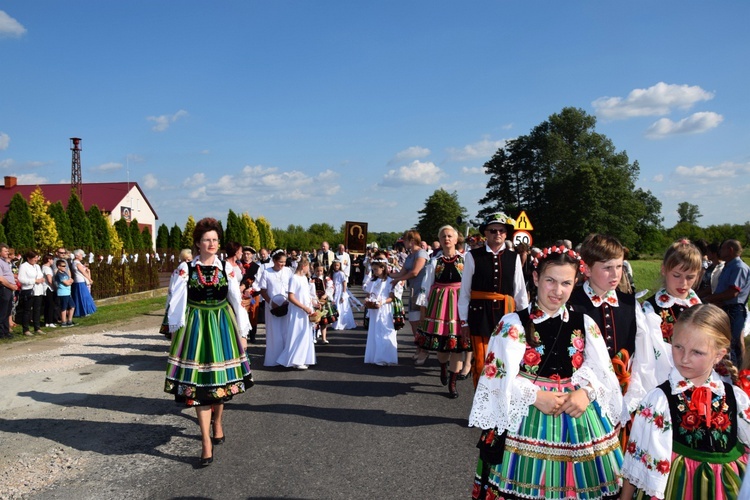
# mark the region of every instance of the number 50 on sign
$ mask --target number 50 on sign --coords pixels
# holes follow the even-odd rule
[[[521,243],[523,243],[530,247],[531,247],[533,243],[533,239],[530,233],[526,231],[515,231],[513,235],[513,241],[514,247]]]

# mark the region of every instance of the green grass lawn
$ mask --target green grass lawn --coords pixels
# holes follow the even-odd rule
[[[662,277],[660,272],[661,266],[661,260],[636,260],[629,261],[633,269],[636,290],[639,292],[645,289],[649,290],[643,299],[648,298],[662,287]]]
[[[147,314],[163,314],[166,303],[166,296],[157,297],[135,300],[127,302],[109,304],[105,305],[98,305],[96,313],[86,317],[80,318],[74,318],[74,322],[79,326],[93,326],[101,324],[115,324],[121,322],[127,321],[135,317]],[[0,340],[0,344],[4,343],[11,342],[15,339],[29,339],[22,335],[22,328],[19,324],[11,330],[14,335],[14,339],[7,339]],[[47,329],[42,325],[44,330],[50,333],[57,330]],[[75,328],[71,330],[65,330],[65,333],[74,332]]]

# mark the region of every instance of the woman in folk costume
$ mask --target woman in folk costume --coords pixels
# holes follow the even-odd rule
[[[528,308],[503,317],[491,337],[484,366],[476,391],[468,424],[484,429],[478,445],[480,452],[472,497],[478,499],[593,499],[615,498],[619,495],[622,457],[615,426],[621,412],[622,398],[603,338],[595,322],[589,316],[569,310],[565,305],[575,284],[580,257],[562,245],[544,249],[532,274],[539,294]]]
[[[259,281],[260,292],[266,303],[265,313],[266,335],[266,348],[264,360],[264,366],[274,366],[279,364],[278,359],[284,348],[289,324],[285,309],[288,311],[288,294],[289,284],[293,274],[290,268],[286,266],[286,255],[283,249],[277,248],[271,254],[273,266],[266,269],[262,274]]]
[[[329,274],[334,284],[334,302],[338,311],[338,318],[333,326],[335,330],[353,329],[356,328],[356,324],[351,306],[349,302],[349,295],[346,276],[342,269],[340,260],[336,260],[332,263]]]
[[[222,231],[220,224],[214,218],[204,218],[196,224],[193,234],[194,243],[200,254],[190,263],[182,262],[172,275],[169,293],[169,327],[172,337],[164,391],[174,395],[177,403],[196,407],[202,442],[201,465],[205,466],[213,462],[213,445],[223,443],[225,438],[222,422],[224,403],[253,385],[249,362],[245,350],[249,323],[241,305],[241,294],[232,268],[221,261],[216,254],[219,248]]]
[[[726,313],[716,306],[706,304],[691,307],[682,312],[674,328],[671,345],[675,367],[671,371],[666,381],[648,393],[638,406],[627,447],[622,471],[625,481],[621,498],[712,499],[737,500],[748,460],[747,447],[750,443],[750,398],[739,388],[723,381],[713,366],[724,364],[733,381],[737,380],[737,370],[727,356],[731,339],[730,321]]]
[[[456,246],[458,239],[458,232],[450,225],[439,228],[438,237],[442,252],[429,262],[418,303],[425,306],[422,320],[416,336],[418,345],[423,349],[429,351],[436,351],[441,370],[440,375],[441,384],[448,387],[450,398],[458,398],[458,393],[456,385],[463,363],[463,353],[471,350],[471,343],[469,338],[461,334],[458,307],[458,301],[464,263],[463,257],[457,253]]]

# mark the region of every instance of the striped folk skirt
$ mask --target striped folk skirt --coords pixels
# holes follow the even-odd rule
[[[415,338],[416,344],[423,349],[431,351],[444,352],[458,352],[471,351],[471,343],[468,338],[464,339],[460,336],[460,323],[458,309],[458,300],[461,283],[434,283],[429,294],[425,317],[417,331]]]
[[[620,485],[619,477],[623,459],[617,433],[607,418],[602,416],[598,403],[594,401],[587,408],[581,417],[573,418],[564,413],[557,417],[544,414],[532,405],[527,416],[523,418],[518,432],[507,432],[502,463],[491,465],[479,460],[476,473],[472,498],[478,499],[583,499],[590,500],[619,497]],[[539,377],[535,384],[541,389],[571,392],[576,389],[568,379],[556,380]]]
[[[177,403],[193,406],[221,403],[244,391],[253,385],[252,375],[248,358],[240,345],[240,334],[234,313],[227,300],[212,304],[188,301],[184,326],[173,333],[166,375],[165,392],[173,394]]]
[[[692,449],[673,443],[672,462],[664,497],[666,499],[715,499],[738,500],[739,493],[746,470],[748,456],[743,445],[739,442],[737,447],[725,453],[697,450]],[[634,499],[648,499],[653,498],[642,491],[637,489]]]

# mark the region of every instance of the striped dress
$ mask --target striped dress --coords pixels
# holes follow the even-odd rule
[[[223,403],[254,385],[247,354],[241,349],[240,338],[246,336],[249,330],[249,319],[242,308],[238,282],[233,276],[234,271],[230,268],[228,272],[217,257],[213,266],[199,265],[197,257],[191,264],[182,263],[175,271],[171,279],[168,312],[172,342],[169,355],[164,391],[174,395],[177,403],[192,406]]]
[[[469,424],[484,429],[478,447],[480,451],[472,497],[476,499],[587,499],[618,498],[622,455],[613,421],[619,417],[622,407],[622,397],[602,336],[592,319],[580,313],[569,312],[564,306],[552,317],[535,307],[531,309],[505,315],[493,333],[488,346],[488,354],[476,391]],[[577,419],[565,413],[558,416],[544,414],[533,405],[538,391],[570,392],[587,385],[592,386],[597,396]],[[527,344],[524,324],[533,321],[537,346]]]
[[[420,295],[416,301],[421,305],[426,304],[425,318],[421,323],[415,336],[416,344],[425,350],[443,352],[458,352],[471,351],[471,343],[468,338],[464,339],[460,335],[460,323],[458,309],[458,301],[461,283],[464,260],[462,256],[458,254],[448,259],[442,255],[432,260],[428,264]]]
[[[649,393],[640,404],[636,412],[630,437],[625,454],[623,474],[637,489],[634,498],[697,499],[720,499],[737,500],[749,457],[745,448],[750,441],[750,398],[739,388],[723,382],[715,370],[703,386],[697,388],[674,368],[667,381]]]

